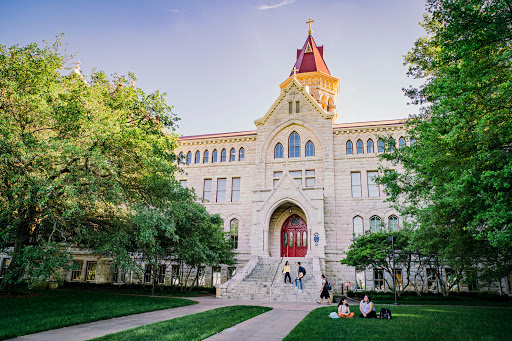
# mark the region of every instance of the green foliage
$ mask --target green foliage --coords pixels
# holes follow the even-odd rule
[[[230,306],[210,310],[203,312],[143,326],[116,333],[107,335],[93,340],[180,340],[186,341],[193,340],[202,340],[244,321],[273,309],[268,307],[252,306]]]
[[[352,266],[358,271],[369,269],[384,269],[392,279],[393,270],[392,245],[388,239],[391,235],[395,237],[394,247],[395,253],[395,268],[406,268],[407,282],[403,289],[406,289],[409,284],[409,278],[414,252],[410,244],[410,232],[405,230],[399,231],[388,231],[372,232],[368,231],[363,235],[356,238],[350,246],[345,258],[341,260],[341,264]],[[393,280],[390,284],[385,277],[388,289],[393,287]]]
[[[7,277],[2,281],[2,289],[22,281],[32,282],[44,275],[51,275],[49,269],[41,272],[27,270],[27,265],[35,261],[53,269],[62,265],[59,261],[49,262],[50,251],[60,245],[70,245],[92,249],[115,260],[122,267],[130,267],[132,252],[142,252],[146,261],[154,263],[167,252],[175,251],[188,235],[181,232],[186,228],[192,238],[195,232],[187,224],[191,212],[200,213],[193,225],[215,236],[215,242],[219,241],[220,221],[218,217],[209,215],[196,200],[192,191],[182,188],[174,177],[178,170],[174,151],[177,145],[173,132],[177,118],[165,101],[165,94],[158,92],[148,94],[132,85],[136,78],[131,74],[127,77],[115,75],[108,77],[101,71],[94,71],[88,80],[74,71],[69,75],[62,75],[69,57],[61,52],[61,41],[59,37],[53,46],[40,47],[36,44],[0,48],[0,249],[9,249],[12,255]],[[208,248],[209,254],[205,258],[223,260],[216,247],[228,253],[223,245]],[[197,241],[203,248],[198,251],[204,252],[204,239]]]
[[[0,303],[2,307],[0,311],[0,339],[13,338],[18,336],[90,322],[146,312],[183,306],[198,303],[194,301],[177,298],[165,298],[106,293],[57,290],[47,290],[45,291],[33,291],[13,297],[0,297]]]
[[[509,312],[509,308],[460,307],[454,306],[449,307],[431,306],[426,307],[412,306],[387,306],[392,312],[393,320],[365,319],[358,318],[359,306],[350,306],[350,310],[356,313],[356,317],[349,319],[330,319],[328,316],[330,312],[335,311],[335,307],[319,308],[312,311],[290,332],[284,340],[288,341],[295,340],[444,340],[503,340],[508,339],[512,329],[512,316]],[[377,312],[384,306],[376,305]]]
[[[405,58],[411,76],[424,80],[422,87],[405,90],[413,104],[421,105],[421,114],[408,120],[408,132],[415,143],[383,155],[384,159],[403,166],[403,172],[388,171],[380,180],[386,187],[395,206],[423,235],[417,238],[425,252],[434,252],[443,259],[448,259],[464,268],[463,262],[474,263],[474,252],[485,253],[488,257],[482,265],[489,278],[499,279],[512,271],[512,141],[512,71],[510,67],[512,48],[510,41],[512,34],[512,5],[506,0],[481,1],[475,0],[428,0],[428,12],[423,23],[427,36],[417,40],[414,47]]]

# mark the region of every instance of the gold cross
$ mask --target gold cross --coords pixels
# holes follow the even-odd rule
[[[315,21],[310,18],[309,21],[305,22],[308,24],[309,24],[309,28],[308,33],[310,35],[312,35],[311,24],[312,23]]]
[[[293,69],[292,70],[294,78],[296,76],[296,72],[300,70],[298,69],[296,69],[295,65]]]

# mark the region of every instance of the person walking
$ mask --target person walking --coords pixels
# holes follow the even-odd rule
[[[322,286],[320,296],[320,300],[316,303],[321,304],[322,299],[324,298],[327,300],[327,304],[331,304],[330,300],[330,296],[328,290],[328,282],[324,274],[321,275],[322,281]]]
[[[302,292],[303,287],[302,280],[306,273],[306,271],[304,267],[302,267],[300,262],[297,262],[298,268],[298,275],[296,279],[295,280],[295,290],[299,289],[298,288],[298,286],[297,282],[301,283],[300,284],[300,287],[299,292]]]
[[[286,261],[284,266],[283,269],[283,275],[285,276],[284,281],[285,285],[286,283],[286,279],[288,278],[290,285],[291,283],[290,266],[288,261]]]

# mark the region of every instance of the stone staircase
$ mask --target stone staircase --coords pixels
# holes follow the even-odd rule
[[[310,258],[269,258],[253,257],[247,264],[241,272],[235,276],[229,281],[217,287],[217,296],[221,298],[230,299],[262,300],[283,301],[312,302],[319,299],[319,289],[317,281],[320,279],[320,269],[318,259]],[[294,289],[294,280],[297,276],[298,270],[297,261],[300,261],[302,265],[306,270],[306,276],[302,279],[303,287],[302,293]],[[282,269],[286,260],[290,261],[292,284],[285,284]]]

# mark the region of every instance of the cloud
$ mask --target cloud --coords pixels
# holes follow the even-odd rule
[[[274,5],[262,5],[258,7],[258,9],[263,10],[265,10],[277,8],[291,4],[295,2],[295,0],[282,0],[282,1]]]
[[[183,12],[183,10],[177,9],[173,9],[169,10],[170,12],[175,13],[179,13]]]

